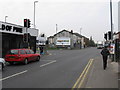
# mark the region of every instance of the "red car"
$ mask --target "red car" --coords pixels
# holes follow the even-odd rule
[[[13,64],[15,62],[24,62],[22,63],[26,64],[30,61],[36,61],[34,60],[39,61],[40,59],[40,54],[35,54],[32,50],[28,49],[11,49],[6,55],[5,57],[5,61],[11,64]]]

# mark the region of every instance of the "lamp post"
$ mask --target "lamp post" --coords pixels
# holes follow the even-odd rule
[[[6,23],[6,18],[9,16],[5,16],[5,21]]]
[[[112,0],[110,0],[110,14],[111,26],[111,39],[113,42],[113,26],[112,13]]]
[[[80,36],[81,34],[82,26],[80,29]]]
[[[56,33],[57,35],[58,26],[56,23]]]
[[[34,1],[34,29],[35,27],[35,3],[38,3],[38,1]]]

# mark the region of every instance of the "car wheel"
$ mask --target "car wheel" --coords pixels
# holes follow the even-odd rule
[[[4,69],[4,65],[2,63],[2,72]]]
[[[13,62],[9,62],[10,65],[13,65],[15,63]]]
[[[28,59],[25,59],[24,62],[25,65],[28,64]]]
[[[38,56],[36,60],[36,61],[40,61],[40,57]]]

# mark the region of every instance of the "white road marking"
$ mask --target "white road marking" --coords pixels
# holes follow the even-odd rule
[[[25,71],[20,72],[9,76],[1,79],[0,80],[1,81],[14,77],[22,74],[27,72],[29,70],[25,70]],[[53,61],[54,60],[41,60],[44,61],[51,61],[51,62],[41,65],[40,67],[44,67],[45,66],[56,62],[56,60]]]
[[[40,66],[40,67],[44,67],[45,66],[56,62],[56,60],[52,61],[48,63],[41,65]]]
[[[0,81],[1,81],[14,77],[27,72],[29,70],[25,70],[25,71],[20,72],[7,77],[0,79]]]
[[[57,61],[55,60],[40,60],[43,61]]]

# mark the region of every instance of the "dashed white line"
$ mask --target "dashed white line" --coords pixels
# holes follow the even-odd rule
[[[1,81],[14,77],[27,72],[29,70],[25,70],[25,71],[20,72],[7,77],[0,79],[0,81]]]
[[[0,79],[0,81],[2,81],[17,76],[27,72],[28,70],[23,71],[15,74],[11,75],[4,78]],[[44,64],[39,67],[43,67],[47,65],[54,63],[56,62],[56,60],[53,61],[53,60],[49,60],[49,61],[52,61],[48,63]],[[43,60],[42,60],[43,61]],[[44,61],[45,61],[45,60]],[[47,60],[48,61],[48,60]]]
[[[52,61],[48,63],[41,65],[40,66],[40,67],[44,67],[45,66],[56,62],[56,60]]]
[[[43,61],[57,61],[55,60],[40,60]]]

